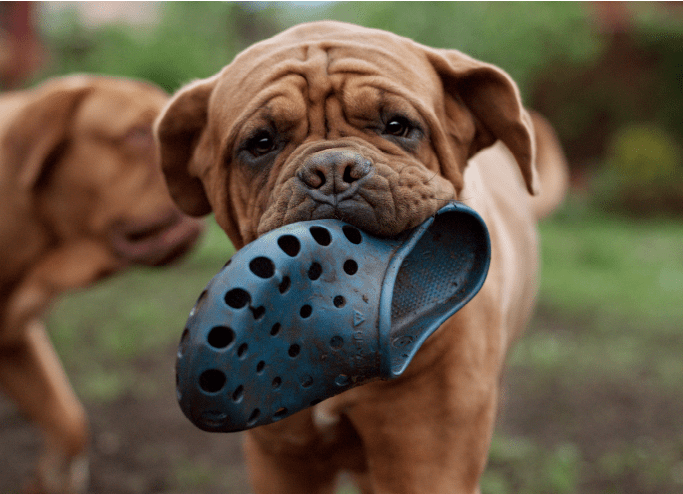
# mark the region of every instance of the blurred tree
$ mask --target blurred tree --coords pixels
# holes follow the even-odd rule
[[[245,4],[230,2],[168,2],[162,4],[160,17],[155,27],[147,28],[122,24],[105,24],[95,28],[88,28],[79,20],[77,8],[60,12],[60,18],[51,20],[43,26],[45,37],[53,55],[54,63],[41,77],[79,72],[135,77],[152,81],[170,91],[195,78],[207,77],[217,72],[228,63],[239,50],[259,39],[274,34],[277,30],[269,9],[255,10]]]
[[[641,214],[664,210],[679,212],[683,210],[683,159],[676,143],[683,141],[683,6],[664,3],[639,3],[635,5],[621,2],[595,4],[593,8],[595,36],[601,38],[606,48],[599,57],[588,63],[575,63],[555,60],[550,62],[543,72],[538,73],[530,90],[530,103],[553,122],[563,142],[573,169],[574,181],[592,189],[602,206]]]
[[[563,140],[573,164],[580,167],[602,159],[609,140],[619,128],[632,122],[651,122],[669,128],[683,138],[683,16],[678,15],[679,23],[672,22],[676,17],[669,16],[669,22],[656,22],[650,14],[656,14],[661,7],[656,5],[647,10],[643,19],[623,4],[621,15],[615,15],[615,6],[610,7],[608,16],[603,12],[596,16],[599,22],[594,36],[600,36],[606,47],[602,55],[589,63],[575,63],[550,60],[545,70],[537,74],[531,92],[531,103],[552,120]]]
[[[35,2],[1,2],[0,7],[0,89],[6,90],[18,88],[37,71],[44,61],[44,53],[42,44],[35,25],[34,18]]]
[[[602,44],[592,33],[587,11],[579,3],[549,2],[403,2],[399,4],[380,2],[342,2],[334,4],[330,9],[333,18],[376,28],[385,29],[427,45],[439,48],[457,49],[479,59],[499,66],[508,72],[517,82],[523,94],[527,93],[528,85],[538,73],[543,71],[550,61],[559,60],[575,63],[583,63],[595,59],[602,51]]]

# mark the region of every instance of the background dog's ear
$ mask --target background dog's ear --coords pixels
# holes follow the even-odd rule
[[[36,89],[36,97],[13,118],[6,131],[2,143],[5,166],[12,167],[17,177],[18,186],[27,190],[35,188],[43,178],[48,176],[53,164],[57,162],[70,137],[71,124],[78,107],[92,88],[86,84],[70,84],[57,81]]]
[[[427,49],[427,57],[441,78],[446,92],[466,105],[475,117],[476,133],[469,151],[470,156],[483,149],[492,145],[498,140],[502,141],[512,153],[518,163],[528,191],[534,195],[538,194],[539,184],[535,163],[535,136],[530,116],[523,107],[519,91],[513,80],[503,71],[495,66],[478,61],[456,50],[443,50]]]
[[[210,78],[193,83],[183,88],[172,98],[155,122],[154,131],[160,152],[161,164],[170,194],[182,211],[194,216],[201,216],[210,213],[212,208],[209,202],[202,182],[198,175],[199,165],[196,154],[201,134],[206,126],[208,118],[208,101],[214,87],[216,79]]]

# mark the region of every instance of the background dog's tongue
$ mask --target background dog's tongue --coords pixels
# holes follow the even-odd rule
[[[179,347],[177,365],[177,392],[182,411],[196,426],[209,431],[237,431],[274,422],[346,390],[376,379],[390,379],[400,376],[427,337],[477,293],[486,276],[490,255],[489,235],[482,220],[474,211],[460,204],[451,204],[401,239],[378,239],[336,219],[297,223],[274,230],[241,249],[207,286],[191,313]]]

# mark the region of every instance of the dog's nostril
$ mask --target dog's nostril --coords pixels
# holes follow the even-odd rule
[[[349,165],[345,167],[343,175],[343,181],[346,183],[353,183],[357,179],[352,176],[352,172],[353,166]]]
[[[311,189],[320,189],[327,181],[324,169],[322,168],[320,164],[315,163],[305,166],[298,174],[298,179]]]
[[[345,166],[342,177],[343,181],[350,184],[355,182],[360,179],[369,174],[372,166],[371,162],[367,160],[362,159],[360,160],[355,160],[351,163]]]
[[[319,183],[313,186],[316,188],[322,187],[326,182],[326,177],[323,171],[321,170],[316,170],[315,173],[316,175],[319,179]]]

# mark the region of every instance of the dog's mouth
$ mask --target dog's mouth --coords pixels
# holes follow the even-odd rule
[[[130,220],[118,222],[112,229],[110,236],[111,245],[116,255],[129,263],[150,266],[161,266],[174,262],[183,256],[193,247],[203,230],[203,221],[182,215],[178,210],[173,210],[157,218],[150,220]]]
[[[281,226],[300,221],[331,219],[341,220],[375,236],[382,237],[393,237],[420,224],[455,197],[455,191],[451,183],[413,158],[390,157],[362,142],[345,140],[339,143],[324,141],[303,148],[289,158],[284,177],[275,187],[256,229],[256,237]]]

